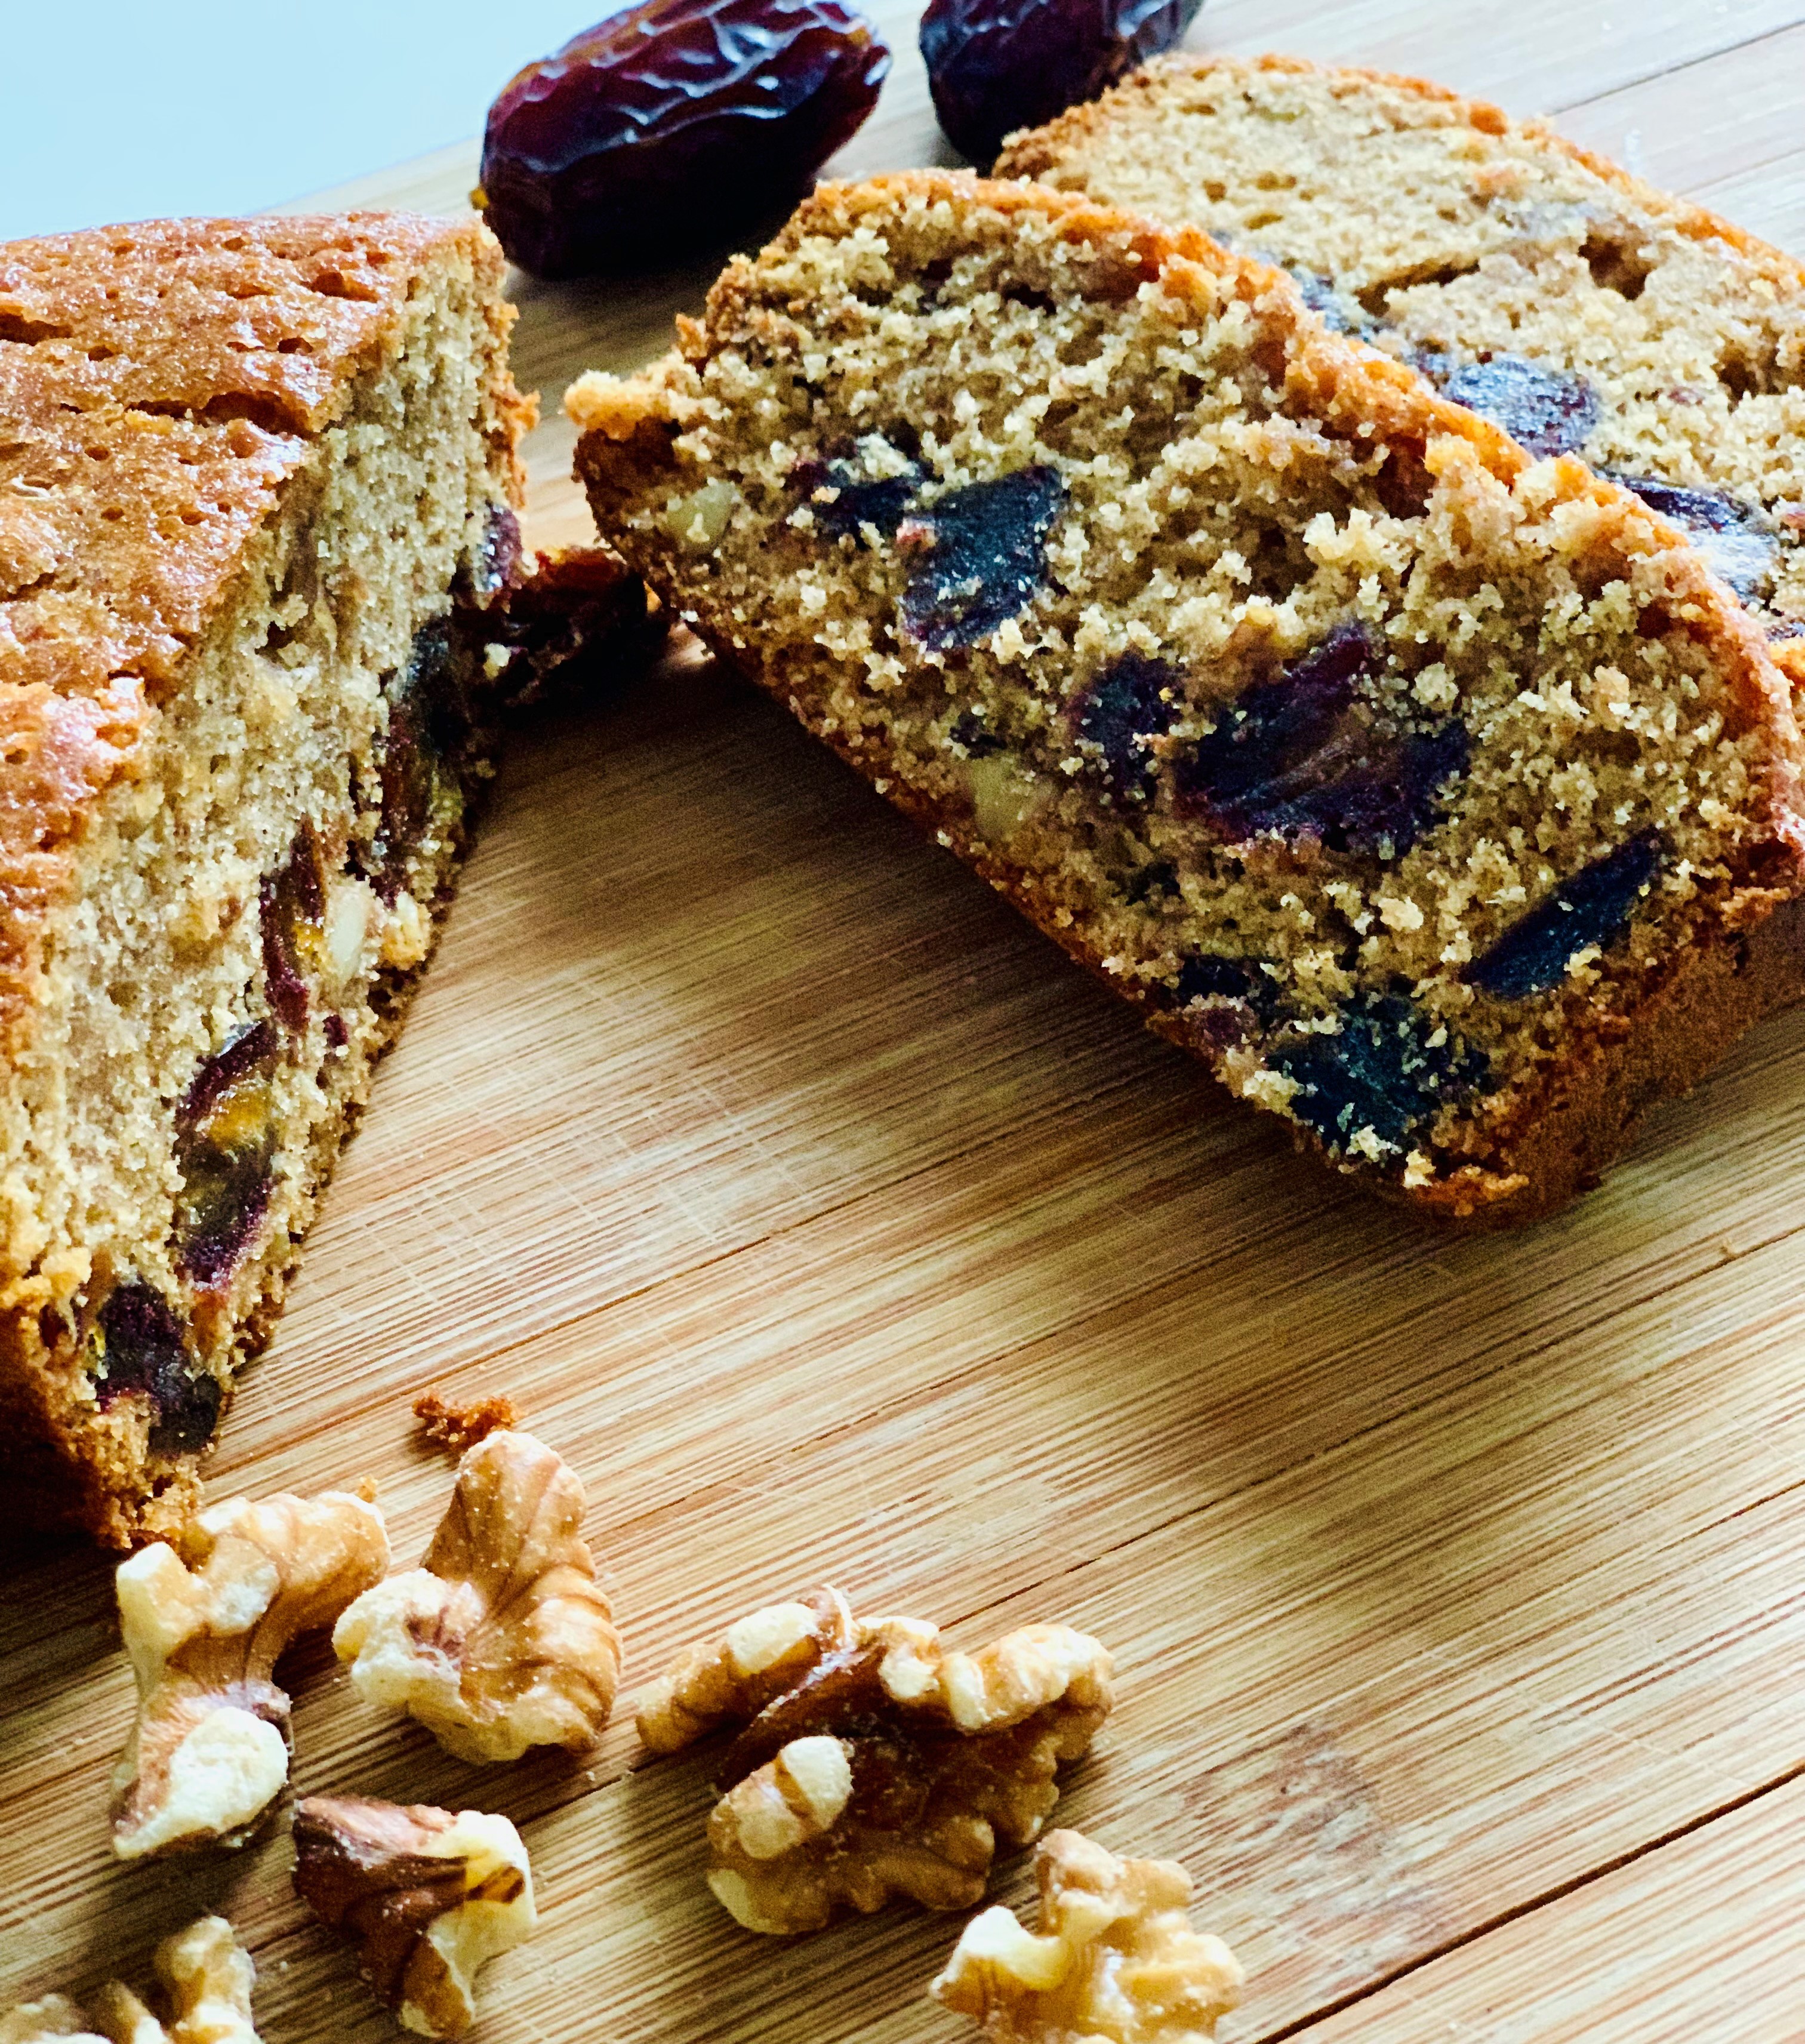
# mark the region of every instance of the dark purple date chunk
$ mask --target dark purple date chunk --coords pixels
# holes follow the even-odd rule
[[[176,1114],[175,1158],[182,1180],[176,1204],[175,1248],[184,1273],[202,1288],[216,1288],[228,1281],[267,1210],[273,1185],[272,1165],[275,1142],[271,1088],[281,1051],[278,1032],[269,1020],[241,1027],[199,1070]]]
[[[1065,486],[1056,470],[1039,464],[952,490],[898,528],[897,538],[912,563],[902,601],[904,623],[913,637],[932,651],[976,644],[1023,610],[1046,582],[1045,544],[1065,503]]]
[[[1175,996],[1181,1004],[1198,998],[1220,997],[1244,1000],[1252,990],[1258,970],[1249,960],[1213,954],[1198,954],[1185,961],[1174,986]]]
[[[1337,1151],[1364,1128],[1395,1148],[1446,1101],[1473,1087],[1484,1078],[1484,1062],[1477,1053],[1431,1041],[1435,1032],[1408,999],[1398,993],[1368,993],[1342,1010],[1338,1034],[1309,1033],[1285,1043],[1269,1057],[1272,1065],[1299,1084],[1290,1103],[1292,1112]]]
[[[1519,355],[1503,352],[1476,362],[1455,363],[1446,355],[1423,355],[1421,366],[1447,398],[1484,417],[1512,436],[1528,453],[1539,459],[1578,450],[1589,436],[1599,417],[1599,400],[1590,384],[1581,376],[1546,367]]]
[[[895,473],[870,473],[877,456],[885,454],[886,444],[878,436],[874,452],[870,442],[862,442],[851,454],[827,459],[810,457],[797,463],[789,475],[789,484],[809,505],[818,527],[834,537],[850,537],[863,544],[863,527],[869,525],[885,539],[894,536],[927,477],[917,463],[904,455],[899,468],[893,461],[878,464]]]
[[[1469,734],[1457,720],[1427,730],[1388,726],[1356,697],[1357,686],[1377,672],[1377,654],[1361,626],[1343,624],[1275,681],[1250,688],[1177,764],[1178,792],[1227,836],[1240,840],[1265,832],[1316,840],[1332,851],[1362,852],[1388,847],[1400,856],[1434,819],[1446,782],[1465,769]]]
[[[467,635],[486,648],[501,647],[507,662],[497,678],[497,693],[511,709],[542,701],[590,701],[611,684],[639,670],[662,641],[669,624],[666,614],[649,613],[643,583],[616,555],[605,549],[574,548],[536,554],[532,573],[515,572],[484,611],[459,613]]]
[[[1358,302],[1338,290],[1331,279],[1319,274],[1300,268],[1280,265],[1287,268],[1307,305],[1334,332],[1357,335],[1370,333],[1375,324]]]
[[[1094,98],[1134,67],[1177,41],[1198,13],[1202,0],[931,0],[921,21],[919,40],[940,125],[950,140],[974,163],[988,165],[1009,132],[1046,121],[1071,105]]]
[[[1197,1041],[1221,1051],[1247,1041],[1274,1021],[1281,1002],[1279,986],[1259,957],[1197,951],[1183,958],[1166,1000],[1184,1016],[1187,1034]]]
[[[460,677],[459,638],[452,617],[431,620],[417,636],[405,666],[384,682],[389,719],[381,766],[381,812],[371,881],[384,901],[392,904],[407,881],[409,865],[442,804],[461,798],[462,772],[474,732],[474,720]]]
[[[1152,747],[1167,732],[1185,705],[1182,674],[1170,665],[1132,651],[1119,658],[1097,677],[1085,697],[1076,724],[1079,737],[1097,748],[1096,769],[1104,780],[1117,795],[1143,800],[1151,791],[1159,763]]]
[[[520,577],[523,549],[519,518],[509,506],[490,505],[486,516],[483,538],[474,558],[467,563],[460,578],[459,599],[486,604],[511,587]]]
[[[264,877],[260,885],[259,909],[266,995],[273,1012],[290,1034],[298,1035],[305,1028],[309,1007],[309,970],[316,963],[321,943],[324,912],[324,893],[317,846],[311,826],[305,824],[282,866]]]
[[[708,244],[804,190],[818,167],[854,134],[871,111],[890,63],[889,50],[862,16],[835,0],[651,0],[595,26],[514,77],[490,110],[482,163],[480,206],[508,254],[519,266],[548,279],[587,275],[679,254]]]
[[[1647,478],[1613,473],[1611,478],[1633,492],[1653,510],[1684,528],[1710,568],[1745,602],[1758,597],[1772,576],[1778,559],[1778,540],[1763,515],[1722,492],[1685,488]]]
[[[1564,981],[1574,953],[1593,946],[1607,950],[1625,934],[1640,899],[1655,878],[1661,861],[1658,842],[1652,833],[1643,833],[1586,866],[1507,930],[1490,950],[1466,969],[1465,978],[1483,991],[1507,999],[1522,999],[1550,991]]]
[[[212,1438],[222,1403],[221,1385],[210,1374],[195,1369],[188,1354],[181,1323],[163,1296],[142,1281],[131,1281],[114,1289],[102,1309],[98,1324],[102,1370],[95,1387],[103,1410],[123,1395],[136,1393],[148,1397],[153,1415],[148,1443],[153,1452],[165,1455],[198,1450]]]

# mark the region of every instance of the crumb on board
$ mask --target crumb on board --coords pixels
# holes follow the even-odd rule
[[[504,1395],[466,1402],[449,1401],[431,1390],[415,1400],[413,1411],[425,1443],[459,1456],[496,1431],[517,1428],[521,1416],[513,1402]]]

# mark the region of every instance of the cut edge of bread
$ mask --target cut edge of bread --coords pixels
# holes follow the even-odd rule
[[[140,626],[117,678],[85,694],[29,681],[0,695],[14,739],[0,774],[0,805],[11,824],[51,840],[3,926],[7,1032],[5,1290],[0,1293],[0,1387],[17,1417],[8,1471],[29,1523],[71,1523],[115,1546],[172,1531],[196,1502],[201,1443],[154,1447],[155,1398],[106,1395],[108,1362],[95,1361],[96,1316],[120,1283],[146,1284],[181,1309],[194,1384],[211,1377],[222,1414],[237,1370],[269,1338],[303,1236],[433,944],[464,843],[463,800],[488,768],[480,733],[448,788],[431,776],[418,838],[394,870],[369,874],[371,803],[422,631],[493,591],[494,525],[522,497],[518,441],[532,413],[508,373],[501,254],[481,224],[368,215],[248,222],[155,223],[120,233],[206,246],[271,235],[286,250],[379,252],[382,296],[350,299],[355,325],[301,432],[286,435],[189,403],[174,436],[234,436],[265,473],[222,545],[214,532],[205,589],[183,588],[179,560],[163,578],[179,618],[125,619]],[[169,1231],[182,1181],[172,1147],[176,1106],[225,1037],[271,1013],[264,893],[305,839],[328,889],[318,937],[305,945],[305,1020],[274,1062],[269,1124],[278,1132],[266,1216],[224,1280],[205,1284],[179,1266]],[[36,243],[0,251],[0,290],[17,275]],[[122,434],[157,413],[118,405]],[[0,601],[0,632],[18,610]]]

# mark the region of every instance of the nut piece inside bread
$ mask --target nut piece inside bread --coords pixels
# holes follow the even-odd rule
[[[0,997],[6,1051],[0,1124],[0,1394],[10,1421],[0,1453],[28,1522],[71,1520],[116,1546],[171,1531],[194,1504],[196,1459],[213,1437],[238,1365],[264,1339],[333,1162],[430,946],[460,851],[468,804],[489,769],[481,617],[518,556],[517,439],[530,416],[508,373],[501,254],[478,225],[371,213],[338,217],[144,223],[0,248]]]
[[[1515,1222],[1553,1208],[1596,1175],[1652,1099],[1688,1085],[1755,1016],[1796,989],[1797,726],[1762,638],[1676,527],[1572,459],[1540,461],[1394,360],[1324,326],[1285,275],[1185,231],[1031,186],[924,173],[819,191],[760,257],[732,264],[672,355],[634,382],[586,378],[567,398],[599,528],[672,608],[1234,1089],[1375,1189],[1464,1224]]]

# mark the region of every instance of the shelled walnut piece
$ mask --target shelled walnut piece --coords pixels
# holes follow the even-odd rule
[[[1188,1916],[1192,1883],[1183,1868],[1171,1861],[1119,1859],[1074,1831],[1048,1833],[1036,1850],[1035,1871],[1040,1903],[1040,1934],[1028,1932],[1006,1907],[989,1908],[968,1924],[947,1966],[929,1990],[943,2004],[978,2021],[988,2044],[1208,2044],[1221,2016],[1238,2004],[1243,1975],[1231,1950],[1218,1938],[1195,1931]]]
[[[290,1698],[271,1679],[275,1662],[294,1637],[330,1625],[358,1596],[382,1579],[390,1558],[383,1516],[374,1504],[345,1493],[328,1493],[310,1501],[284,1493],[263,1501],[236,1499],[205,1510],[186,1527],[177,1546],[158,1542],[121,1564],[116,1577],[122,1631],[140,1693],[137,1719],[114,1777],[113,1849],[122,1859],[216,1843],[242,1844],[288,1777]]]
[[[294,1825],[296,1892],[325,1925],[359,1944],[361,1970],[379,2000],[411,2031],[435,2038],[458,2037],[474,2018],[474,1977],[485,1963],[522,1942],[536,1927],[536,1911],[527,1851],[511,1823],[501,1815],[348,1798],[315,1797],[298,1804]]]
[[[252,2020],[251,1996],[255,1971],[249,1956],[238,1946],[230,1924],[218,1916],[207,1916],[163,1942],[153,1965],[172,2011],[167,2028],[132,1991],[115,1981],[104,1988],[87,2015],[66,1997],[55,1994],[18,2008],[0,2019],[0,2044],[48,2044],[48,2040],[63,2040],[63,2044],[260,2044]]]
[[[998,1841],[1019,1847],[1034,1839],[1057,1800],[1056,1768],[1084,1754],[1112,1705],[1110,1654],[1099,1642],[1062,1625],[1023,1627],[973,1654],[943,1649],[936,1627],[903,1617],[858,1621],[842,1593],[828,1587],[740,1619],[718,1641],[690,1650],[641,1700],[639,1735],[655,1752],[670,1753],[726,1723],[741,1725],[716,1777],[724,1792],[709,1819],[710,1889],[743,1927],[775,1934],[818,1929],[845,1906],[870,1914],[898,1893],[933,1908],[967,1908],[982,1897]]]
[[[587,1746],[605,1727],[618,1684],[620,1642],[607,1599],[596,1583],[593,1559],[580,1533],[586,1503],[580,1481],[556,1454],[528,1433],[505,1431],[490,1435],[462,1458],[451,1500],[421,1566],[370,1590],[344,1612],[333,1632],[334,1648],[367,1700],[413,1715],[454,1755],[474,1762],[511,1761],[536,1746]]]

